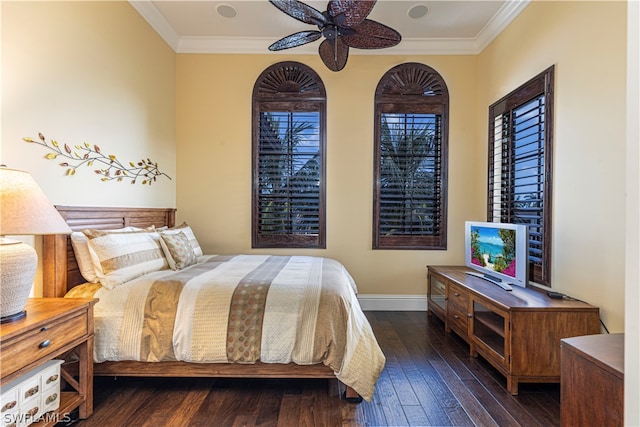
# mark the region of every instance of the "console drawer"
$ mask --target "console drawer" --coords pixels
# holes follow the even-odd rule
[[[31,331],[27,336],[20,337],[20,340],[16,340],[4,342],[1,349],[2,356],[1,376],[5,377],[30,364],[44,358],[51,353],[74,341],[88,334],[88,325],[86,314],[81,314],[72,318],[63,320],[50,325],[46,325],[39,329]]]
[[[452,327],[464,335],[461,336],[466,337],[469,327],[469,322],[467,310],[464,310],[454,305],[448,305],[448,322],[450,327]]]
[[[468,314],[469,312],[469,297],[468,293],[463,291],[455,285],[450,285],[447,294],[447,315],[449,326],[455,329],[464,337],[468,334],[469,326]]]
[[[450,284],[447,295],[447,299],[448,303],[456,305],[461,308],[467,309],[469,305],[469,294],[458,287],[454,285]]]

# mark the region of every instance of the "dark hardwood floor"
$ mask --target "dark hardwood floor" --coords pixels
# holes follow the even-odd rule
[[[372,402],[353,404],[341,400],[338,382],[333,380],[260,380],[192,378],[181,379],[145,378],[95,378],[94,415],[87,420],[77,422],[75,426],[154,426],[364,426],[558,426],[560,417],[560,388],[558,384],[520,384],[518,396],[511,396],[506,390],[506,380],[483,359],[470,357],[467,344],[455,335],[444,333],[443,324],[436,318],[428,318],[426,312],[366,312],[387,360]]]

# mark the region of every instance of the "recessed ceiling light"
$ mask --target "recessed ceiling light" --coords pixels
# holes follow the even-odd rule
[[[227,18],[233,18],[238,15],[236,9],[231,6],[227,4],[219,4],[216,8],[217,13],[221,16]]]
[[[407,13],[409,17],[413,18],[414,19],[418,19],[423,17],[427,14],[429,9],[428,8],[425,4],[416,4],[409,9]]]

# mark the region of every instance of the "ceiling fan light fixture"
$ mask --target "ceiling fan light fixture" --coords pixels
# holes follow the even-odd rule
[[[221,16],[225,18],[233,18],[237,16],[237,10],[233,7],[227,4],[222,3],[216,6],[216,12]]]
[[[413,19],[418,19],[423,17],[428,14],[429,9],[427,5],[423,4],[416,4],[409,9],[407,13],[408,16]]]

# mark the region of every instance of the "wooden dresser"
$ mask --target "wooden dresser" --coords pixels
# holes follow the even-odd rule
[[[623,426],[624,386],[624,334],[603,334],[570,338],[561,340],[561,425],[566,427],[573,426],[593,427],[618,426]]]
[[[67,386],[61,392],[59,408],[52,414],[47,415],[47,420],[37,425],[55,425],[57,421],[63,421],[66,415],[78,407],[80,418],[87,418],[93,413],[93,341],[94,337],[93,316],[93,306],[96,300],[88,299],[39,298],[29,299],[25,307],[27,313],[25,318],[14,322],[2,324],[0,328],[0,367],[1,377],[0,384],[4,386],[10,382],[54,359],[66,359],[74,352],[78,363],[62,364],[61,373],[63,381]]]
[[[468,342],[471,356],[482,356],[507,378],[507,391],[517,395],[519,382],[560,382],[560,342],[562,338],[599,333],[599,309],[583,302],[565,299],[551,299],[543,292],[515,286],[512,291],[506,291],[500,287],[483,279],[465,274],[471,269],[462,266],[429,266],[427,270],[428,280],[428,313],[444,320],[446,332],[454,332]]]

